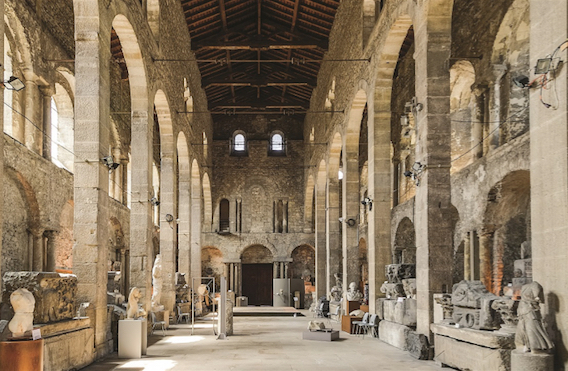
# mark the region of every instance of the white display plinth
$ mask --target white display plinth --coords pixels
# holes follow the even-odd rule
[[[148,334],[147,336],[148,328],[147,322],[146,320],[143,320],[138,322],[142,322],[141,329],[142,327],[142,336],[141,351],[142,355],[146,355],[147,353],[147,342]]]
[[[118,337],[118,358],[141,358],[143,345],[143,328],[145,324],[145,321],[141,321],[129,319],[125,320],[119,320]]]

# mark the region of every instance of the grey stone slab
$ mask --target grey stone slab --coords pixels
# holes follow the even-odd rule
[[[391,345],[402,350],[407,350],[407,341],[408,333],[412,330],[407,326],[384,320],[379,323],[379,339],[386,343]]]
[[[305,340],[329,341],[331,341],[339,339],[339,331],[336,330],[332,331],[315,331],[305,330],[302,337]]]
[[[446,336],[462,341],[464,341],[481,346],[495,349],[499,348],[508,349],[515,349],[514,334],[492,331],[487,331],[464,328],[456,328],[455,326],[440,324],[431,324],[430,326],[431,330],[434,334]]]
[[[510,365],[511,349],[492,349],[440,335],[435,335],[434,338],[435,349],[434,360],[442,364],[462,370],[477,371],[511,371]]]

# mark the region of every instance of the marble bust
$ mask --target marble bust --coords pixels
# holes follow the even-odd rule
[[[23,287],[13,292],[10,296],[10,301],[15,313],[8,326],[14,338],[24,337],[25,332],[33,330],[33,315],[35,304],[35,299],[32,293]]]

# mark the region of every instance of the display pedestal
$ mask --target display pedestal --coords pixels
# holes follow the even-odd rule
[[[37,340],[32,340],[12,341],[0,342],[0,370],[21,371],[43,371],[43,359],[44,339],[39,339]]]
[[[145,331],[146,321],[141,321],[129,319],[125,320],[119,320],[118,339],[118,358],[141,358],[143,346],[143,335]]]
[[[347,301],[346,304],[346,314],[348,314],[355,310],[356,310],[360,309],[360,305],[359,301]]]
[[[353,321],[361,321],[362,319],[361,317],[345,315],[341,317],[341,330],[350,334],[353,334]]]
[[[335,330],[329,329],[329,331],[313,331],[307,330],[303,332],[303,339],[306,340],[327,341],[331,341],[339,339],[339,331]]]
[[[512,351],[511,356],[511,371],[539,371],[552,370],[554,367],[554,355],[546,353],[532,353],[530,352],[526,353],[517,349]]]
[[[141,327],[142,329],[142,336],[141,351],[142,355],[146,355],[147,353],[148,326],[148,322],[146,320],[142,320],[138,322],[140,322],[142,323]]]

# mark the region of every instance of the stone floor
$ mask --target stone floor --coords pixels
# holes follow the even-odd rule
[[[353,371],[380,370],[384,371],[427,370],[441,370],[433,361],[417,361],[407,353],[384,343],[375,338],[356,336],[341,332],[339,341],[329,342],[302,340],[302,333],[313,318],[306,310],[302,312],[307,316],[289,317],[234,317],[235,335],[225,340],[216,340],[210,323],[197,323],[192,337],[189,324],[172,325],[165,337],[154,335],[150,337],[147,356],[137,360],[118,359],[115,354],[84,369],[88,371],[163,371],[176,370],[199,371],[233,370],[252,371]],[[341,327],[338,323],[331,322],[334,329]]]

